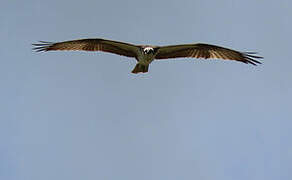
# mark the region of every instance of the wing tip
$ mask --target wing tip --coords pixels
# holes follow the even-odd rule
[[[40,43],[33,43],[32,46],[33,46],[32,50],[36,52],[44,52],[49,51],[52,46],[54,43],[55,42],[40,41],[38,42]]]
[[[242,54],[244,58],[244,61],[243,62],[247,64],[251,64],[255,66],[260,65],[258,64],[262,64],[263,63],[258,60],[263,59],[263,58],[264,57],[255,55],[259,53],[255,52],[243,52]]]

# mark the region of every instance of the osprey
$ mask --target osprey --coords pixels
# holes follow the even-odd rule
[[[50,42],[41,41],[37,44],[32,44],[35,46],[34,50],[38,52],[43,51],[69,50],[90,51],[101,51],[134,58],[138,61],[135,67],[132,71],[132,73],[144,73],[148,72],[149,65],[153,60],[157,60],[173,58],[202,58],[207,59],[211,58],[216,59],[233,60],[245,63],[254,65],[262,63],[257,60],[264,57],[256,56],[254,52],[241,52],[226,48],[218,46],[200,43],[194,44],[185,44],[177,45],[161,46],[141,45],[137,45],[121,42],[103,39],[81,39],[77,40],[74,40],[54,43]]]

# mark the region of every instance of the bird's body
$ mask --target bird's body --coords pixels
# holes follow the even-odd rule
[[[148,65],[154,60],[156,53],[154,51],[153,47],[149,46],[146,46],[141,48],[143,49],[139,51],[138,52],[137,54],[138,64],[146,65]]]
[[[143,73],[148,72],[148,68],[150,63],[155,60],[186,57],[199,58],[209,59],[210,58],[230,60],[234,60],[242,62],[247,64],[251,64],[256,65],[256,63],[261,64],[261,63],[255,59],[260,59],[263,57],[255,56],[253,52],[246,52],[244,53],[230,49],[218,46],[198,43],[199,44],[188,44],[165,46],[138,45],[136,45],[116,41],[101,39],[79,39],[81,40],[76,40],[60,42],[56,43],[45,42],[41,41],[41,43],[37,44],[32,44],[37,47],[33,48],[37,51],[67,50],[99,51],[103,51],[129,57],[135,58],[138,62],[132,72],[133,73]]]
[[[137,58],[136,56],[137,62],[137,63],[135,67],[132,72],[133,73],[137,73],[141,72],[143,73],[148,72],[148,69],[149,65],[154,59],[157,52],[154,52],[154,48],[150,46],[142,46],[140,51],[137,52]]]

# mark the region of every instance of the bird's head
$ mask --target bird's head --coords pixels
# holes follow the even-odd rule
[[[154,49],[151,47],[147,47],[143,48],[144,55],[145,54],[153,54],[154,53]]]

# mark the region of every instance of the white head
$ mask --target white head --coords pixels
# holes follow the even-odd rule
[[[151,47],[147,47],[143,48],[143,50],[144,54],[148,54],[152,53],[153,54],[154,53],[154,49]]]

